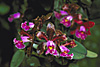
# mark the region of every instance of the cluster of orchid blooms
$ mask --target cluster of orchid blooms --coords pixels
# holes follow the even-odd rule
[[[38,28],[35,22],[33,23],[34,22],[29,22],[25,21],[24,23],[21,23],[21,26],[22,30],[20,36],[21,34],[21,40],[16,40],[16,39],[15,37],[13,41],[15,45],[18,49],[24,49],[26,47],[24,43],[28,42],[34,44],[36,39],[35,37],[36,37],[40,40],[45,40],[45,42],[43,42],[40,44],[38,44],[37,51],[37,52],[39,55],[44,53],[45,51],[45,55],[51,54],[52,55],[58,57],[66,57],[68,59],[73,59],[74,54],[73,53],[69,54],[70,50],[67,48],[73,48],[77,45],[76,44],[74,39],[71,39],[69,42],[68,39],[66,36],[66,34],[59,30],[56,30],[54,24],[50,22],[50,23],[47,24],[47,26],[46,33],[42,31],[40,31],[41,29],[38,30],[38,31],[34,29]],[[86,35],[91,35],[90,30],[90,28],[94,26],[95,25],[94,22],[86,20],[83,19],[81,14],[76,13],[75,11],[76,11],[80,8],[77,5],[73,4],[66,4],[61,8],[63,9],[59,11],[61,12],[58,12],[54,11],[54,13],[55,17],[59,20],[58,24],[59,23],[63,24],[66,28],[70,27],[70,34],[73,35],[75,34],[77,38],[81,38],[82,40],[86,40],[84,39],[88,36]],[[12,22],[13,20],[21,17],[21,15],[19,12],[11,15],[10,15],[9,19],[8,17],[9,22]],[[41,19],[36,18],[35,21],[39,20]],[[63,41],[67,41],[63,43],[62,43]],[[31,34],[30,32],[31,30]],[[35,32],[32,32],[33,31]]]

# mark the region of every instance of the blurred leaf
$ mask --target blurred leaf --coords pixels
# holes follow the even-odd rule
[[[54,0],[54,9],[57,10],[59,6],[59,0]]]
[[[84,12],[83,8],[80,8],[79,12],[78,13],[82,14],[82,18],[88,18],[87,14]]]
[[[77,41],[74,42],[78,45],[77,46],[73,48],[69,48],[70,50],[69,54],[72,53],[74,54],[73,59],[80,59],[85,58],[86,54],[87,54],[87,50],[86,49],[82,44]]]
[[[66,65],[68,62],[66,59],[62,58],[55,58],[55,60],[58,64],[62,65]]]
[[[2,27],[6,29],[7,30],[11,29],[10,28],[8,22],[4,19],[0,17],[0,20]]]
[[[27,47],[29,44],[29,42],[25,42],[24,45]]]
[[[19,66],[23,60],[25,55],[25,52],[23,50],[20,50],[16,51],[16,52],[13,56],[12,60],[11,61],[10,67],[19,67]]]
[[[71,67],[80,67],[76,64],[72,63],[68,66]]]
[[[87,50],[87,53],[86,57],[94,58],[98,56],[97,54],[91,51]]]
[[[24,0],[24,4],[21,5],[21,9],[22,8],[21,10],[23,14],[24,13],[28,5],[27,0]]]
[[[14,12],[18,12],[19,10],[19,4],[18,6],[19,2],[18,0],[13,0],[13,3],[12,4]]]
[[[30,64],[28,65],[36,67],[40,66],[40,62],[39,62],[38,58],[34,57],[29,57],[27,60],[27,64]]]
[[[65,1],[63,0],[54,0],[54,10],[58,11],[61,10],[61,9],[63,5],[64,3],[65,5]]]
[[[70,0],[71,3],[77,3],[79,1],[75,0]]]
[[[92,4],[91,0],[81,0],[81,2],[89,6]]]
[[[3,15],[7,14],[9,12],[10,8],[9,6],[3,3],[1,3],[0,6],[0,14]]]

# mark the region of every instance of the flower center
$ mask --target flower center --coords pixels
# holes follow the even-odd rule
[[[65,54],[68,54],[66,53],[68,52],[64,51]]]
[[[66,22],[69,20],[65,19],[65,23]]]
[[[52,48],[50,45],[49,47],[50,51]]]
[[[81,34],[84,34],[84,32],[81,32]]]

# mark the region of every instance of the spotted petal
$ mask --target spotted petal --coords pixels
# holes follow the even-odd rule
[[[36,35],[40,40],[42,39],[46,39],[44,40],[48,41],[47,36],[44,32],[38,31]]]
[[[55,32],[55,28],[53,24],[52,23],[48,23],[47,27],[47,31],[46,29],[49,40],[51,40]]]

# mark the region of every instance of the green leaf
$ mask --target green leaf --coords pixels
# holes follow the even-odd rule
[[[66,59],[62,58],[55,58],[55,60],[58,64],[62,65],[66,65],[68,62]]]
[[[54,0],[54,8],[56,11],[59,7],[59,0]]]
[[[65,1],[63,0],[54,0],[54,10],[58,11],[61,10],[61,9],[63,5],[64,3],[65,5]]]
[[[3,3],[1,3],[0,6],[0,14],[3,15],[7,14],[9,12],[10,8],[9,6]]]
[[[38,58],[34,57],[29,57],[27,60],[27,64],[30,64],[28,65],[36,67],[40,66],[40,62],[39,62]]]
[[[68,66],[71,67],[80,67],[76,64],[72,63]]]
[[[88,18],[88,17],[84,10],[82,9],[84,8],[80,8],[79,12],[78,13],[82,14],[82,18]]]
[[[87,50],[86,49],[82,44],[77,41],[74,42],[78,45],[77,46],[73,48],[69,48],[70,50],[69,54],[72,53],[74,54],[73,59],[80,59],[85,58],[86,54],[87,54]]]
[[[10,67],[19,67],[19,66],[23,60],[25,55],[25,52],[22,50],[18,50],[13,56],[13,57],[11,61]]]
[[[89,6],[92,4],[91,0],[81,0],[81,2]]]
[[[8,22],[4,19],[0,17],[0,20],[2,27],[6,29],[7,30],[11,29],[10,28]]]
[[[21,9],[22,8],[21,10],[23,14],[24,13],[28,5],[27,0],[24,0],[24,4],[21,5]]]
[[[77,3],[79,1],[75,0],[70,0],[71,3]]]
[[[29,45],[29,42],[25,42],[24,45],[27,46]]]
[[[95,58],[98,56],[97,54],[91,51],[87,50],[87,54],[86,57]]]

